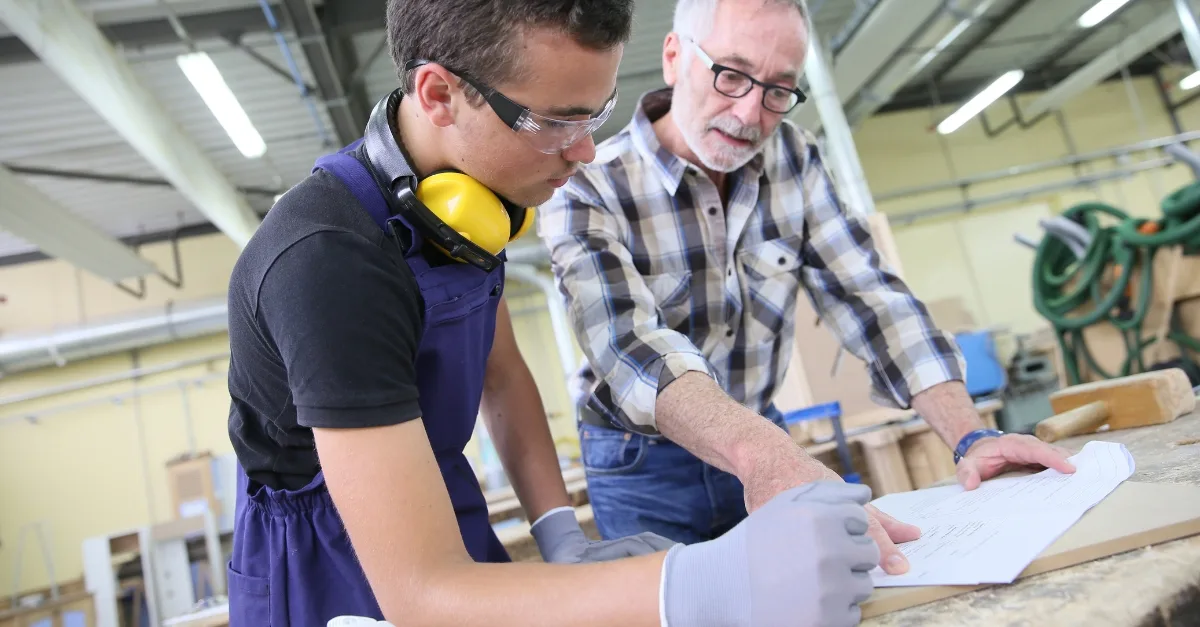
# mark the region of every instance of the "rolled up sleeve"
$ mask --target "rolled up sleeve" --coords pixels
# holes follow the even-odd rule
[[[872,396],[877,402],[908,409],[913,396],[937,383],[965,379],[965,362],[952,335],[937,328],[927,309],[881,257],[864,220],[846,211],[822,162],[815,140],[804,142],[803,186],[809,202],[805,224],[808,234],[801,252],[804,259],[804,285],[818,310],[847,350],[866,362],[873,384]]]
[[[607,203],[591,181],[581,175],[559,190],[551,201],[539,208],[539,234],[550,250],[552,267],[578,341],[599,383],[588,406],[619,426],[638,433],[656,434],[655,405],[659,392],[687,371],[700,371],[717,378],[710,363],[688,337],[664,326],[655,296],[635,266],[630,252],[624,241],[629,228],[623,217],[606,208],[621,205]]]

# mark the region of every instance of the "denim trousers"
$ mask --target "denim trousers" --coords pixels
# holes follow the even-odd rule
[[[688,544],[715,539],[747,517],[743,486],[737,477],[704,462],[680,446],[661,436],[646,436],[581,422],[579,426],[582,459],[586,474],[589,498],[599,533],[603,539],[613,539],[647,531],[653,532],[672,540]],[[771,405],[763,415],[786,431],[783,416]]]

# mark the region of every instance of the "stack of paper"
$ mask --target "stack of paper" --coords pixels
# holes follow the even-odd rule
[[[1034,475],[990,480],[970,492],[957,485],[887,495],[872,502],[876,507],[901,521],[919,526],[923,534],[918,540],[898,545],[910,562],[910,571],[902,575],[888,575],[878,568],[871,572],[876,587],[1011,583],[1023,569],[1088,511],[1134,473],[1134,460],[1123,445],[1093,440],[1071,459],[1077,471],[1068,475],[1049,469]]]

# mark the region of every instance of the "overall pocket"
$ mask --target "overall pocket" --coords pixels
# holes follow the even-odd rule
[[[227,565],[226,573],[229,596],[229,627],[267,627],[271,626],[270,607],[270,588],[269,579],[265,577],[252,577],[236,571],[230,561]]]

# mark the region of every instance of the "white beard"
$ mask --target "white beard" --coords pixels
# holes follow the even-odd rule
[[[679,76],[672,105],[672,119],[688,147],[701,162],[704,167],[715,172],[728,173],[738,170],[752,159],[762,147],[763,140],[756,129],[747,129],[730,116],[714,118],[699,129],[685,128],[684,120],[691,121],[695,125],[694,112],[686,98],[681,101],[677,95],[682,91],[686,91],[686,78]],[[703,140],[705,135],[713,128],[719,129],[733,136],[748,140],[752,143],[745,147],[722,145],[708,146]]]

